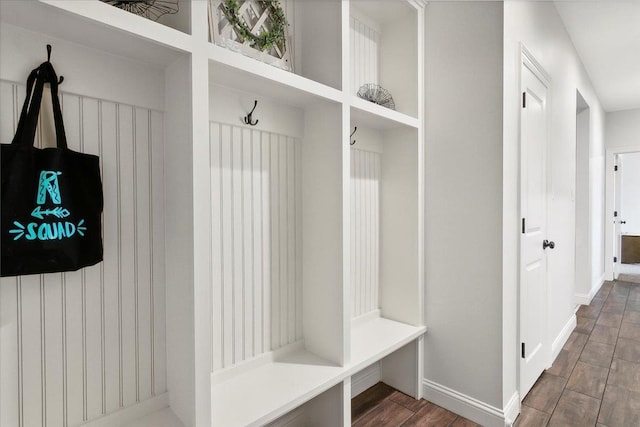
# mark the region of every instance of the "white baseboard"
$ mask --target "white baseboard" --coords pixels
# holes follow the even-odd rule
[[[353,398],[381,381],[381,366],[379,361],[354,374],[351,378],[351,398]]]
[[[567,322],[553,342],[551,349],[551,358],[549,366],[553,363],[562,349],[571,334],[577,325],[577,319],[575,314],[572,314]]]
[[[164,393],[141,402],[121,409],[115,412],[108,414],[96,419],[85,422],[80,426],[87,427],[116,427],[125,426],[139,419],[169,406],[169,398],[168,393]]]
[[[606,280],[605,275],[605,273],[603,273],[599,279],[594,283],[592,287],[593,293],[594,296],[600,289]]]
[[[574,303],[578,305],[589,305],[591,302],[597,290],[595,292],[592,288],[592,291],[587,294],[580,294],[576,293],[574,296]]]
[[[520,404],[520,397],[518,392],[516,390],[505,407],[504,412],[504,425],[510,427],[514,424],[516,419],[519,414],[521,409]]]
[[[605,274],[603,274],[596,282],[592,284],[590,292],[587,294],[575,294],[574,299],[576,304],[585,305],[589,305],[595,295],[601,288],[605,281]]]
[[[505,410],[502,410],[459,392],[424,378],[423,383],[423,397],[427,400],[458,414],[486,427],[501,427],[510,426],[519,411],[519,399],[517,393],[511,398]]]

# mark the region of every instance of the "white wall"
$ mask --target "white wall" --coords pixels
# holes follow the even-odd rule
[[[425,393],[427,398],[449,396],[440,401],[478,420],[485,414],[493,414],[494,418],[484,418],[486,424],[496,424],[504,410],[517,409],[518,323],[518,259],[520,215],[518,198],[519,160],[520,42],[532,53],[551,77],[550,107],[551,111],[549,167],[551,193],[548,237],[558,244],[549,257],[549,335],[556,351],[562,346],[561,331],[573,319],[574,301],[576,130],[576,89],[580,92],[590,107],[589,182],[591,251],[593,259],[603,260],[604,144],[604,112],[553,3],[508,1],[504,3],[460,2],[430,2],[426,11],[426,319],[429,331],[425,339]],[[604,270],[602,263],[596,263],[589,279],[592,285],[599,285]]]
[[[620,219],[626,221],[626,224],[622,224],[621,229],[622,234],[636,235],[640,235],[640,153],[628,153],[620,156],[621,164],[621,168],[619,172],[621,173],[621,208]],[[640,140],[640,133],[637,138]]]
[[[502,43],[502,4],[497,2],[430,2],[426,9],[426,69],[426,188],[425,227],[426,321],[428,332],[425,338],[425,379],[435,387],[444,386],[496,408],[502,408],[502,336],[502,267],[501,263],[502,239]],[[427,388],[425,398],[435,399]]]
[[[519,216],[518,207],[518,125],[520,93],[519,88],[519,44],[523,43],[548,72],[552,79],[551,90],[550,169],[551,195],[549,216],[548,237],[556,242],[556,249],[549,253],[548,267],[550,276],[549,287],[549,341],[554,341],[573,316],[574,279],[574,211],[576,142],[576,88],[591,108],[591,148],[590,152],[591,186],[590,190],[592,226],[592,260],[603,260],[604,224],[604,132],[605,114],[553,3],[507,1],[504,5],[504,112],[503,183],[504,203],[503,207],[504,225],[503,254],[503,313],[504,327],[503,404],[507,402],[517,388],[516,380],[517,352],[517,305]],[[598,286],[604,271],[604,263],[594,263],[591,276],[592,284]],[[563,342],[556,342],[556,347],[561,346]]]
[[[640,146],[640,109],[627,110],[612,112],[606,114],[606,148],[611,149],[632,146]]]

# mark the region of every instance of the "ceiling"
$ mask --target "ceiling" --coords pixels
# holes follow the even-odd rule
[[[640,0],[587,0],[577,1],[555,0],[556,7],[575,46],[585,66],[605,111],[613,111],[640,108]]]

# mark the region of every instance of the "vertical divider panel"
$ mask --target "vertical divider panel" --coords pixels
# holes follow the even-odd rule
[[[166,201],[165,216],[166,241],[170,243],[166,246],[165,255],[166,288],[167,388],[172,391],[169,395],[171,409],[185,425],[195,425],[196,390],[195,321],[194,232],[193,134],[194,126],[191,113],[193,105],[192,58],[183,57],[170,64],[165,71],[166,87],[166,109],[164,154],[166,159],[164,184]],[[206,365],[210,368],[210,359]]]
[[[344,364],[345,354],[345,301],[344,274],[348,274],[349,261],[344,258],[343,236],[345,219],[343,213],[344,191],[343,186],[345,171],[343,161],[348,162],[348,148],[343,148],[345,130],[342,125],[336,126],[336,122],[342,121],[341,106],[317,105],[306,109],[302,156],[302,175],[303,189],[302,194],[303,266],[303,317],[305,346],[308,350],[339,365]]]

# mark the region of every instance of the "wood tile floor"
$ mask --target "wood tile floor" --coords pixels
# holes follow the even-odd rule
[[[434,427],[480,427],[479,425],[425,400],[416,400],[398,391],[383,383],[379,383],[352,399],[352,426],[363,427],[411,427],[415,426]]]
[[[551,368],[544,372],[522,403],[521,413],[515,423],[516,427],[568,426],[585,427],[640,427],[640,284],[617,281],[604,284],[589,306],[581,306],[577,313],[577,326]]]

